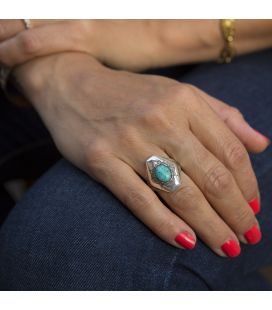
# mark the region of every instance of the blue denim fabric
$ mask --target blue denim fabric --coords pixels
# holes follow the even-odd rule
[[[272,177],[272,151],[270,146],[263,154],[251,157],[259,181],[262,197],[262,211],[258,216],[264,237],[257,246],[242,245],[242,254],[235,259],[223,258],[216,255],[203,243],[199,240],[195,249],[191,251],[177,249],[163,242],[130,213],[106,188],[64,160],[60,161],[38,180],[11,212],[0,230],[0,289],[5,290],[189,290],[270,290],[271,288],[257,273],[258,268],[272,262],[272,216],[271,199]],[[214,96],[239,108],[249,122],[263,133],[272,136],[272,51],[268,50],[260,53],[239,57],[231,65],[221,65],[209,63],[192,67],[185,72],[180,67],[162,73],[177,77],[180,81],[194,84]]]

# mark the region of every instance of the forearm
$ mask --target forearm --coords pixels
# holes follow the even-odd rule
[[[242,54],[259,50],[267,48],[272,47],[272,20],[237,20],[236,23],[237,32],[236,37],[236,41],[235,46],[238,54]]]
[[[35,20],[34,29],[15,35],[23,29],[17,29],[12,35],[8,32],[1,35],[0,40],[0,61],[11,67],[28,61],[36,57],[71,51],[88,53],[104,64],[114,68],[132,71],[139,71],[172,65],[217,60],[225,44],[218,20],[75,20],[64,22],[52,21],[49,28],[47,20]],[[235,20],[235,32],[234,47],[238,55],[267,48],[272,46],[272,20]]]
[[[186,63],[214,60],[218,59],[220,52],[224,46],[224,41],[219,24],[219,20],[188,20],[185,22],[182,20],[171,20],[167,21],[164,21],[160,28],[160,36],[162,43],[160,52],[161,66],[167,61],[167,64]],[[235,20],[235,36],[234,45],[237,55],[243,54],[271,47],[272,45],[272,20]]]

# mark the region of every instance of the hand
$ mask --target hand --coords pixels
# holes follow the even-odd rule
[[[67,54],[48,57],[19,67],[15,72],[40,115],[44,121],[61,153],[69,160],[108,188],[144,223],[156,234],[171,245],[190,249],[194,247],[196,240],[196,234],[218,255],[235,256],[239,254],[239,241],[255,244],[261,239],[257,220],[247,202],[259,197],[257,182],[246,150],[239,140],[210,107],[216,100],[192,86],[180,83],[164,77],[139,75],[122,71],[114,71],[104,67],[91,57],[83,54]],[[181,188],[173,193],[160,192],[156,193],[146,184],[147,178],[144,161],[153,154],[170,157],[179,162],[183,170]]]
[[[22,20],[0,20],[0,41],[4,41],[0,46],[0,61],[10,66],[21,64],[35,57],[66,51],[77,51],[89,53],[103,63],[111,67],[133,71],[138,71],[150,68],[211,60],[217,59],[224,44],[220,30],[218,20],[69,20],[31,20],[34,28],[24,32]],[[236,28],[235,47],[239,55],[272,46],[272,20],[236,20]]]
[[[0,60],[7,65],[12,66],[26,62],[34,57],[47,55],[59,52],[70,51],[77,51],[89,53],[103,63],[115,68],[137,71],[149,68],[174,64],[177,63],[175,54],[175,50],[171,51],[174,47],[171,42],[167,42],[169,34],[173,35],[178,31],[174,32],[173,22],[164,20],[52,20],[31,20],[34,29],[24,31],[22,20],[0,20],[0,41],[6,40],[0,47]],[[218,22],[209,20],[205,21],[193,21],[185,20],[177,23],[178,29],[188,56],[192,55],[192,49],[197,49],[198,53],[207,49],[205,37],[215,41],[215,37],[214,33],[218,30]],[[183,58],[182,46],[177,47]],[[216,46],[218,42],[212,42]],[[203,36],[199,36],[202,32]]]

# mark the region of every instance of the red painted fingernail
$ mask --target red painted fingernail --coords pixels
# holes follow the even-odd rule
[[[187,249],[191,250],[195,247],[196,241],[194,237],[187,232],[185,231],[180,234],[176,236],[175,241],[183,247]]]
[[[260,210],[260,205],[259,200],[260,199],[256,198],[254,199],[249,202],[248,202],[250,206],[256,215],[257,214],[258,214]]]
[[[265,136],[261,133],[255,129],[254,129],[256,133],[260,135],[263,139],[265,139],[268,144],[272,143],[271,142],[271,140],[267,137]]]
[[[241,251],[240,245],[234,240],[227,240],[221,247],[222,251],[228,256],[231,257],[235,257],[239,255]]]
[[[261,240],[262,236],[261,232],[257,225],[256,224],[252,226],[244,235],[249,244],[255,244],[259,242]]]

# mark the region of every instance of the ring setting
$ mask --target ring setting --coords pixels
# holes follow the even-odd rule
[[[180,187],[181,183],[181,169],[179,165],[175,160],[166,157],[151,155],[146,161],[146,166],[148,177],[149,182],[154,188],[168,192],[172,192],[176,190]]]

